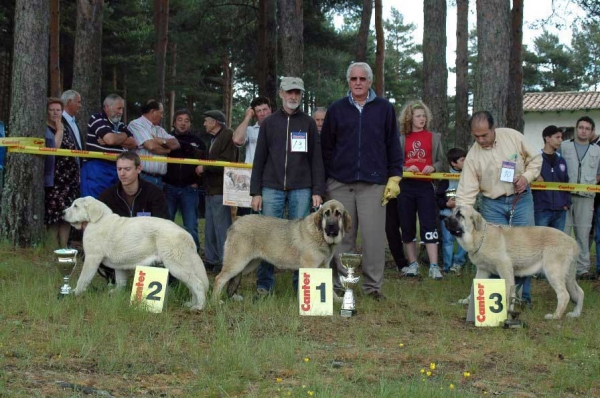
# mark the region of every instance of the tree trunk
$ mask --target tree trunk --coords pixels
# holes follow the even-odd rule
[[[283,65],[282,70],[283,76],[289,76],[302,77],[303,71],[303,53],[304,49],[303,42],[303,11],[302,0],[278,0],[279,7],[278,11],[282,61]]]
[[[59,42],[60,28],[60,0],[51,0],[50,3],[50,95],[54,97],[60,97],[61,91],[62,91],[60,81],[60,46]]]
[[[423,100],[430,109],[433,116],[430,126],[433,131],[441,134],[445,139],[447,136],[448,126],[447,81],[448,77],[446,57],[446,44],[447,40],[446,35],[446,0],[425,0],[423,5],[424,9],[424,31],[428,33],[423,36],[423,74],[424,78],[423,93]]]
[[[468,84],[468,9],[469,0],[457,0],[457,28],[456,33],[457,39],[456,62],[456,84],[455,107],[455,146],[462,148],[466,150],[471,140],[471,134],[468,127],[468,97],[469,93]]]
[[[375,19],[376,41],[377,42],[376,49],[375,76],[375,81],[376,85],[375,89],[377,96],[385,97],[385,83],[384,79],[385,61],[385,39],[383,27],[382,8],[382,0],[375,0]]]
[[[476,4],[477,10],[477,29],[478,63],[477,74],[475,78],[474,111],[487,110],[493,115],[497,126],[506,126],[506,117],[509,80],[510,38],[510,0],[477,0]]]
[[[233,66],[228,55],[224,54],[222,58],[223,82],[223,105],[222,107],[226,117],[227,126],[231,126],[232,117],[233,93]]]
[[[367,62],[367,50],[369,33],[370,23],[372,15],[373,4],[373,0],[363,0],[363,6],[361,20],[358,35],[356,40],[357,44],[356,49],[356,53],[355,62]]]
[[[507,107],[507,126],[521,132],[524,131],[523,102],[523,77],[522,54],[523,26],[523,0],[513,0],[513,7],[511,13],[511,23],[512,27],[511,34],[511,45],[508,94]]]
[[[164,106],[166,97],[165,92],[166,59],[168,39],[168,27],[169,5],[169,0],[154,0],[154,18],[155,40],[156,69],[157,73],[157,100],[161,102]]]
[[[175,100],[176,93],[174,89],[176,81],[177,54],[177,43],[172,43],[170,47],[171,47],[172,57],[171,75],[172,83],[172,89],[169,96],[169,103],[170,113],[169,126],[172,126],[174,121],[175,106],[176,98]]]
[[[271,102],[272,106],[275,106],[277,95],[277,75],[276,71],[277,65],[277,21],[276,17],[277,13],[277,0],[259,0],[258,41],[258,77],[259,95],[267,97]]]
[[[101,94],[101,80],[102,76],[101,65],[102,24],[104,4],[104,0],[77,0],[77,10],[76,33],[74,49],[74,62],[73,83],[72,87],[80,93],[82,100],[82,107],[79,113],[82,117],[78,119],[78,126],[85,142],[87,127],[87,118],[91,115],[100,111],[102,103]]]
[[[14,47],[12,86],[12,99],[9,128],[11,136],[25,136],[43,138],[45,129],[47,88],[48,76],[47,62],[49,49],[48,38],[49,33],[50,5],[47,0],[17,0],[15,6],[14,29]],[[44,157],[25,154],[9,153],[7,157],[4,188],[2,197],[0,219],[0,238],[9,242],[12,246],[28,247],[38,245],[42,240],[44,228]]]

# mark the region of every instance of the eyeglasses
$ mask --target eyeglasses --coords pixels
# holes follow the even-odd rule
[[[359,81],[364,82],[368,79],[365,77],[350,77],[350,81],[356,82],[354,81],[361,80]]]

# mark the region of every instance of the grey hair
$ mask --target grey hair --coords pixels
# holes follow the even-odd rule
[[[351,81],[350,80],[351,71],[355,68],[359,67],[363,69],[367,74],[367,80],[371,82],[373,81],[373,72],[371,68],[367,63],[363,62],[357,62],[350,64],[350,65],[347,70],[347,74],[346,75],[347,81]]]
[[[116,101],[124,101],[124,99],[120,96],[116,94],[109,94],[105,99],[103,102],[103,106],[105,107],[109,107],[113,105]]]
[[[71,89],[63,92],[60,98],[63,102],[66,105],[69,100],[74,101],[77,96],[81,96],[80,95],[77,91]]]
[[[322,112],[326,113],[327,112],[327,108],[325,107],[317,107],[313,109],[312,113],[313,115],[318,112]]]

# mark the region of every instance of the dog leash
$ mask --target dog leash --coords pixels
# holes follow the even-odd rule
[[[519,192],[513,202],[512,207],[509,213],[509,221],[508,225],[511,226],[512,226],[512,220],[514,216],[516,205],[521,196],[522,192]]]
[[[486,222],[484,225],[483,235],[482,236],[477,248],[476,249],[473,253],[474,256],[481,248],[483,244],[485,237],[488,223]]]

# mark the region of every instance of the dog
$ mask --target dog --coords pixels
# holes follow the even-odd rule
[[[265,260],[282,269],[290,269],[327,267],[335,252],[335,246],[342,241],[344,234],[350,231],[352,219],[339,201],[332,200],[327,202],[316,212],[302,219],[288,220],[259,215],[248,215],[240,218],[229,227],[224,248],[223,268],[220,274],[216,277],[213,289],[213,300],[218,300],[225,285],[229,282],[227,289],[229,298],[234,295],[241,281],[241,277],[254,271],[259,265],[261,260]]]
[[[196,252],[196,246],[190,234],[172,221],[154,217],[142,217],[128,218],[114,214],[110,207],[90,196],[76,199],[71,206],[64,211],[63,219],[77,229],[84,229],[83,242],[85,259],[81,274],[74,290],[75,295],[80,295],[85,291],[101,263],[115,270],[117,288],[125,288],[127,280],[126,270],[134,269],[139,265],[149,266],[156,262],[162,262],[169,272],[188,287],[192,295],[192,300],[185,304],[193,310],[203,310],[209,285],[204,264]]]
[[[570,299],[576,304],[574,311],[566,314],[567,317],[578,317],[581,313],[585,294],[576,281],[575,263],[579,250],[575,240],[561,231],[551,227],[512,227],[487,223],[481,215],[471,207],[457,207],[445,221],[446,228],[456,237],[460,245],[468,252],[470,259],[477,267],[476,279],[485,279],[494,273],[506,281],[506,291],[513,303],[514,295],[514,276],[530,276],[543,270],[548,281],[556,292],[558,304],[554,313],[545,315],[545,319],[561,319]]]
[[[226,173],[226,176],[229,177],[232,182],[234,190],[242,190],[249,189],[250,185],[250,178],[248,175],[244,174],[240,174],[230,171]]]

